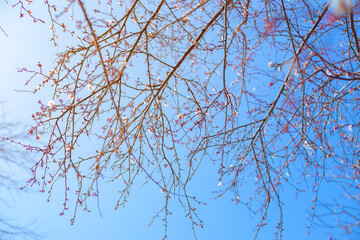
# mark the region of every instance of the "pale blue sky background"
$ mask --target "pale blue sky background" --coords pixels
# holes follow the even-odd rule
[[[158,187],[151,183],[142,186],[140,180],[137,185],[133,188],[127,205],[125,209],[114,210],[117,198],[117,184],[100,184],[100,205],[103,217],[101,218],[94,199],[90,204],[93,211],[89,213],[79,211],[74,225],[70,227],[70,220],[73,212],[71,206],[64,216],[59,216],[64,198],[60,183],[55,190],[50,203],[46,203],[47,195],[38,193],[36,188],[30,189],[26,192],[9,194],[11,193],[1,192],[3,198],[7,200],[11,208],[1,207],[1,212],[15,222],[24,225],[33,222],[31,228],[44,236],[44,239],[135,239],[161,239],[163,235],[163,226],[161,221],[157,220],[152,227],[146,227],[151,219],[162,206],[164,198]],[[45,69],[50,69],[55,54],[61,47],[54,49],[49,41],[51,35],[48,24],[34,23],[28,18],[19,19],[18,9],[12,9],[10,5],[0,3],[0,24],[7,33],[7,37],[0,33],[0,55],[1,59],[0,70],[0,80],[1,84],[0,93],[0,98],[6,101],[6,121],[21,121],[23,125],[31,125],[30,117],[32,113],[38,110],[37,101],[41,98],[46,100],[46,92],[42,91],[41,95],[13,91],[17,89],[28,89],[24,85],[29,75],[16,72],[18,67],[35,68],[38,61],[42,63]],[[204,221],[205,225],[204,229],[197,228],[198,239],[252,239],[253,234],[252,230],[258,219],[250,216],[246,208],[241,205],[236,205],[230,200],[233,196],[225,195],[222,199],[208,200],[214,197],[211,191],[216,190],[218,182],[215,168],[210,164],[204,161],[198,175],[193,181],[198,183],[194,191],[200,200],[207,202],[208,206],[198,206],[198,214]],[[311,221],[306,217],[311,206],[310,202],[313,197],[311,193],[302,194],[296,200],[293,189],[285,189],[281,194],[285,203],[284,208],[284,239],[329,239],[329,230],[320,228],[313,228],[310,235],[306,235],[306,226]],[[190,222],[185,217],[185,211],[179,207],[178,201],[174,200],[170,205],[173,215],[169,217],[168,239],[193,239]],[[324,184],[319,194],[329,200],[342,195],[342,191],[335,187],[335,184]],[[264,227],[258,239],[273,239],[273,228]],[[269,215],[270,224],[276,224],[278,219],[276,210],[272,210]],[[43,9],[34,6],[32,11],[39,16],[47,16]],[[31,86],[37,86],[35,81]],[[24,181],[29,176],[23,176]],[[31,156],[36,160],[36,155]]]

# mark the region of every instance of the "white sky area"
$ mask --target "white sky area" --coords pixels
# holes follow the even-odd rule
[[[334,12],[335,13],[339,15],[344,15],[346,11],[349,11],[353,4],[352,0],[333,0],[331,6],[331,8]]]
[[[46,28],[46,24],[39,23],[35,24],[28,18],[24,19],[19,19],[19,11],[8,6],[2,3],[0,13],[0,22],[1,26],[9,37],[0,32],[0,49],[1,55],[0,73],[1,71],[0,81],[2,86],[0,89],[0,100],[4,100],[6,104],[5,110],[9,119],[7,120],[18,120],[27,121],[31,115],[38,107],[37,100],[39,97],[31,93],[17,92],[14,90],[31,90],[35,89],[24,85],[27,79],[31,75],[18,72],[18,68],[36,69],[37,62],[44,62],[46,67],[49,63],[49,59],[53,58],[56,49],[52,48],[52,44],[49,42],[50,32],[45,32]],[[34,83],[29,85],[34,87]]]

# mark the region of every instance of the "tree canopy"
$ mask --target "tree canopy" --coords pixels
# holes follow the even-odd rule
[[[197,184],[192,180],[203,162],[212,162],[218,168],[218,188],[214,188],[216,198],[227,197],[260,216],[254,236],[270,221],[268,211],[273,206],[278,212],[275,238],[281,238],[284,227],[282,191],[290,188],[296,193],[313,190],[314,196],[309,226],[318,221],[325,226],[339,227],[351,232],[359,228],[359,220],[352,207],[341,209],[346,219],[342,224],[329,224],[317,210],[319,204],[331,215],[339,215],[335,209],[339,204],[328,205],[317,198],[318,192],[324,182],[335,181],[346,189],[346,193],[358,204],[360,164],[359,155],[359,72],[360,48],[357,34],[360,14],[359,3],[345,0],[316,1],[204,0],[132,0],[87,2],[80,0],[57,3],[51,0],[43,2],[49,13],[53,43],[60,51],[50,71],[43,70],[44,63],[39,62],[35,70],[21,69],[31,76],[27,84],[36,86],[33,92],[52,91],[51,99],[39,99],[40,110],[32,115],[34,123],[28,133],[46,142],[44,147],[34,149],[42,154],[31,170],[33,176],[27,185],[40,184],[43,191],[50,191],[57,184],[65,184],[64,212],[70,204],[75,205],[73,224],[79,207],[86,209],[88,197],[98,195],[98,181],[118,182],[120,189],[116,208],[125,204],[139,176],[165,194],[166,201],[157,216],[167,222],[169,201],[178,200],[186,211],[194,230],[207,222],[197,214],[196,207],[204,203],[188,188]],[[44,21],[31,12],[31,1],[14,1],[22,16],[26,16],[37,22]],[[68,194],[76,194],[76,199],[69,203]],[[243,191],[250,186],[253,191]],[[92,151],[82,149],[91,146]]]

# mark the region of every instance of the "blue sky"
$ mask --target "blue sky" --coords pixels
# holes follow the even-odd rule
[[[115,183],[100,183],[100,206],[102,218],[97,207],[97,202],[95,198],[90,203],[91,212],[78,211],[74,226],[69,225],[73,211],[72,206],[63,216],[59,216],[64,198],[64,191],[59,183],[54,190],[50,203],[46,203],[47,193],[41,194],[36,187],[28,189],[23,192],[1,192],[3,199],[8,202],[10,208],[2,208],[2,213],[16,223],[23,225],[31,223],[30,228],[44,236],[45,239],[161,239],[164,231],[162,222],[158,219],[151,227],[147,227],[151,219],[162,206],[165,197],[154,183],[142,184],[144,174],[132,190],[128,203],[125,208],[114,209],[117,198],[117,187]],[[0,90],[1,99],[6,102],[5,109],[7,121],[20,121],[22,126],[31,124],[30,115],[39,109],[37,102],[39,98],[48,99],[47,92],[42,91],[40,96],[14,90],[31,90],[24,85],[29,75],[18,72],[18,68],[35,68],[38,61],[43,64],[45,69],[50,69],[55,55],[62,47],[54,48],[49,40],[51,36],[48,24],[38,23],[34,24],[29,18],[19,19],[18,9],[12,9],[10,5],[0,3],[0,24],[9,36],[0,35],[1,62],[0,67],[2,88]],[[208,206],[198,206],[198,213],[204,222],[204,229],[197,228],[198,239],[252,239],[253,229],[257,222],[258,218],[249,214],[247,208],[240,204],[236,205],[230,199],[234,196],[226,195],[219,199],[211,200],[216,194],[211,192],[217,189],[218,182],[217,169],[211,164],[205,161],[194,180],[195,184],[190,189],[198,195],[198,199],[206,202]],[[310,235],[306,234],[306,227],[310,221],[308,216],[313,196],[311,192],[302,194],[296,199],[294,190],[286,186],[281,193],[284,203],[284,239],[329,239],[329,230],[315,227],[311,231]],[[193,239],[191,228],[190,221],[185,217],[185,213],[176,199],[170,203],[170,208],[173,213],[169,218],[168,229],[168,239]],[[326,183],[322,187],[319,195],[329,200],[342,196],[342,191],[336,184]],[[258,239],[273,239],[273,228],[265,226]],[[276,224],[278,217],[276,208],[269,212],[269,226]],[[34,5],[32,11],[46,18],[46,13],[41,5]],[[30,176],[20,176],[25,181]],[[245,185],[243,191],[251,191]],[[34,155],[30,156],[35,159],[39,156]],[[34,81],[31,86],[37,86]],[[87,151],[86,146],[81,149]]]

